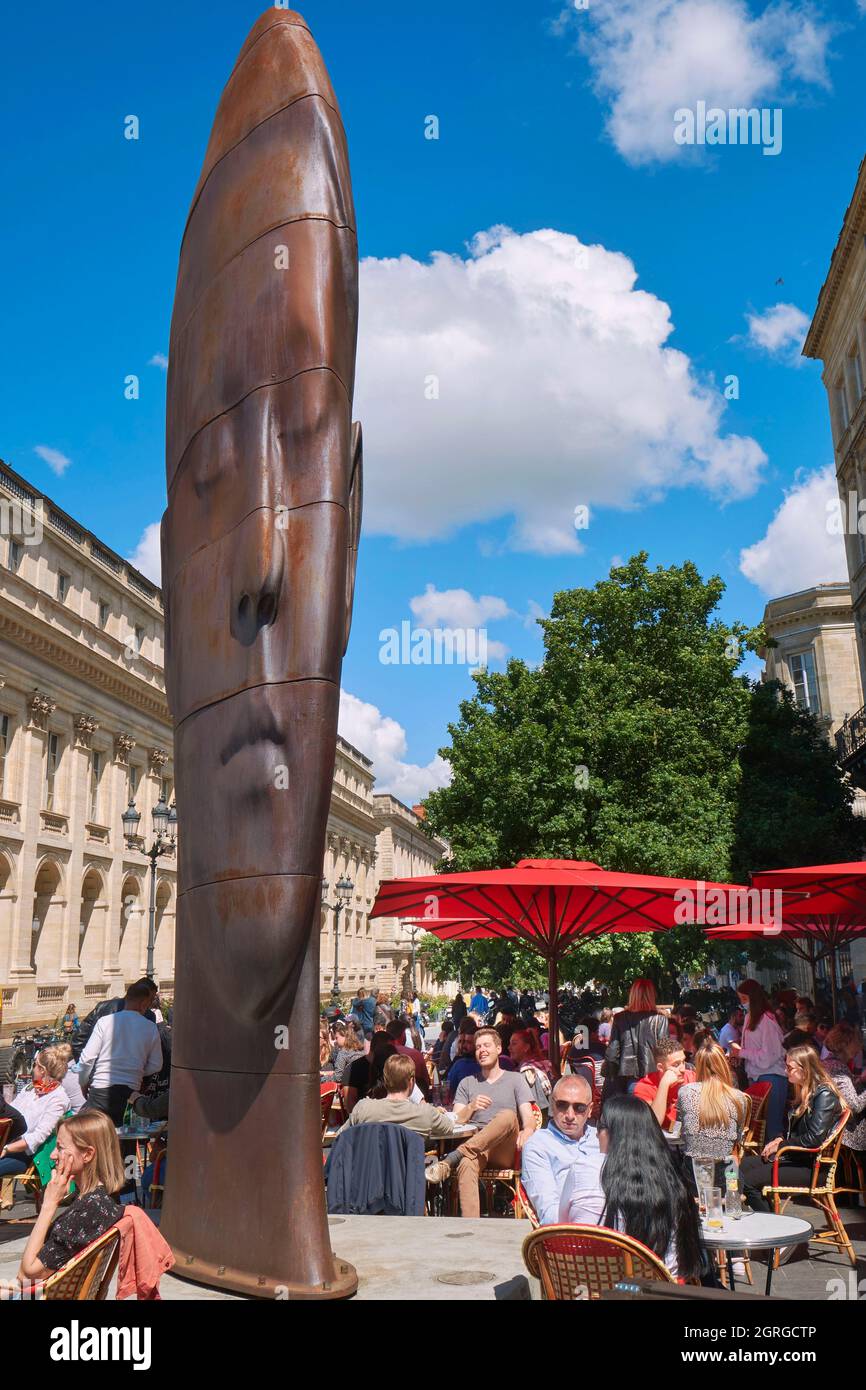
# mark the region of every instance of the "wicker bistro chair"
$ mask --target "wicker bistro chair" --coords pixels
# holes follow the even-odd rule
[[[773,1183],[763,1188],[764,1197],[772,1197],[775,1212],[780,1215],[791,1200],[798,1198],[814,1202],[824,1214],[827,1224],[824,1230],[814,1233],[810,1241],[821,1245],[832,1244],[850,1259],[852,1266],[856,1266],[856,1254],[836,1206],[835,1195],[840,1189],[835,1182],[843,1132],[852,1112],[845,1108],[834,1129],[818,1149],[784,1144],[776,1153],[773,1163]],[[780,1181],[780,1159],[783,1154],[809,1154],[814,1156],[810,1186],[789,1186]],[[773,1261],[778,1267],[779,1255],[777,1251]]]
[[[836,1193],[850,1193],[858,1195],[866,1208],[866,1152],[854,1149],[843,1144],[840,1150],[840,1165],[843,1178],[846,1185],[836,1187]]]
[[[119,1259],[120,1233],[115,1225],[94,1241],[64,1266],[46,1279],[41,1287],[41,1297],[46,1300],[83,1301],[100,1301],[106,1299],[111,1281]]]
[[[523,1241],[522,1256],[529,1273],[540,1281],[543,1299],[557,1301],[596,1300],[619,1282],[637,1278],[666,1283],[676,1282],[660,1259],[639,1241],[604,1227],[562,1224],[542,1227],[531,1232]]]
[[[511,1168],[485,1169],[478,1175],[485,1199],[485,1206],[488,1213],[492,1212],[497,1184],[503,1186],[511,1193],[511,1205],[513,1214],[517,1216],[519,1203],[518,1192],[521,1164],[520,1151],[516,1149]],[[536,1132],[542,1126],[543,1118],[540,1107],[533,1102],[532,1109]]]
[[[329,1122],[332,1110],[339,1100],[339,1088],[335,1082],[321,1082],[320,1089],[322,1136],[324,1140],[329,1127]]]
[[[532,1203],[522,1183],[522,1178],[518,1176],[515,1186],[515,1199],[513,1205],[515,1219],[528,1219],[533,1230],[540,1228],[540,1221]]]
[[[747,1088],[744,1093],[750,1100],[750,1112],[744,1132],[742,1146],[743,1153],[760,1153],[765,1145],[767,1104],[771,1088],[770,1082],[758,1082]]]

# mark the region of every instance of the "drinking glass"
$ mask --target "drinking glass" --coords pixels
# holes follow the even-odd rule
[[[707,1229],[716,1230],[721,1229],[723,1223],[722,1200],[722,1193],[720,1188],[714,1187],[706,1190],[707,1200]]]

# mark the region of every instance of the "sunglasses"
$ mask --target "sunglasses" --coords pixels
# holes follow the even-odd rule
[[[558,1113],[564,1113],[572,1108],[578,1116],[584,1116],[591,1108],[591,1103],[575,1103],[559,1100],[555,1100],[554,1104]]]

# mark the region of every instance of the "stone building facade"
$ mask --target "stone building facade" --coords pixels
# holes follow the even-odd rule
[[[172,735],[163,686],[163,614],[159,589],[3,464],[0,468],[0,922],[0,983],[3,991],[4,1027],[53,1020],[69,1002],[86,1009],[144,971],[149,903],[149,862],[139,848],[127,850],[120,818],[131,796],[135,797],[144,837],[149,834],[152,808],[161,796],[172,799]],[[171,987],[176,880],[173,858],[161,859],[156,884],[156,970]]]
[[[866,714],[861,693],[866,689],[866,157],[860,164],[856,183],[804,345],[804,356],[823,362],[822,380],[827,393],[835,469],[840,500],[839,519],[844,537],[859,674],[860,699],[835,733],[839,761],[857,788],[866,793]],[[866,940],[854,942],[842,963],[842,972],[852,968],[858,979],[866,974]],[[827,525],[827,518],[816,517],[815,525]],[[854,698],[853,681],[848,697]]]
[[[384,879],[422,876],[435,871],[435,863],[445,855],[448,847],[425,828],[423,819],[390,794],[374,794],[380,830],[378,836],[379,874]],[[411,994],[414,956],[416,989],[423,994],[456,993],[457,985],[454,981],[439,983],[432,976],[425,962],[423,947],[426,934],[423,928],[413,928],[399,919],[383,918],[377,922],[379,937],[377,949],[382,982],[379,986],[407,998]]]
[[[866,687],[866,389],[866,173],[866,162],[864,158],[830,265],[803,349],[804,355],[823,362],[822,378],[827,395],[840,507],[834,522],[843,532],[862,692]],[[866,787],[866,759],[862,768],[858,766],[849,725],[863,723],[862,701],[851,710],[838,735],[841,759],[853,776]],[[866,727],[854,741],[866,747]],[[815,516],[815,526],[828,525],[830,518]]]
[[[764,666],[763,679],[779,681],[790,688],[799,704],[813,713],[835,748],[835,736],[846,719],[863,705],[863,695],[850,590],[848,582],[826,582],[796,593],[773,599],[766,605],[763,620],[767,634],[777,645],[763,649]]]
[[[145,972],[149,909],[152,809],[162,795],[170,805],[173,792],[173,731],[165,696],[162,597],[158,588],[7,466],[0,461],[0,983],[3,999],[2,1036],[17,1028],[50,1023],[72,1002],[80,1014]],[[431,872],[448,847],[421,832],[418,816],[393,798],[375,795],[371,761],[345,741],[338,739],[323,872],[333,904],[337,880],[346,875],[354,884],[349,904],[339,915],[339,976],[342,990],[395,987],[394,924],[368,919],[384,862],[393,863],[393,820],[401,820],[403,838],[415,828],[414,872]],[[155,974],[167,996],[173,992],[176,871],[174,855],[159,858],[156,882]],[[335,913],[323,907],[320,986],[325,996],[333,983]],[[120,820],[131,796],[141,816],[138,847],[127,849]]]

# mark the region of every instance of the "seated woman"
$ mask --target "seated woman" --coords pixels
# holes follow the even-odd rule
[[[76,1113],[85,1105],[85,1099],[78,1078],[78,1063],[73,1062],[73,1050],[71,1044],[67,1042],[60,1042],[50,1046],[46,1051],[52,1058],[56,1056],[58,1060],[58,1070],[65,1060],[67,1069],[61,1077],[61,1085],[65,1091],[68,1099],[68,1109]]]
[[[661,1259],[675,1279],[694,1280],[702,1278],[704,1265],[697,1205],[680,1178],[664,1135],[650,1107],[635,1097],[619,1095],[606,1100],[598,1125],[599,1144],[604,1157],[599,1180],[604,1200],[599,1225],[627,1234],[643,1243]],[[588,1201],[585,1173],[581,1174],[577,1163],[564,1184],[560,1219],[569,1222],[587,1221],[594,1204]],[[582,1184],[573,1201],[569,1192]]]
[[[723,1048],[707,1034],[697,1048],[694,1057],[695,1081],[681,1086],[677,1096],[677,1117],[682,1127],[682,1150],[685,1158],[714,1162],[717,1166],[715,1185],[723,1185],[723,1166],[737,1144],[741,1142],[748,1106],[747,1098],[734,1085],[729,1063]],[[691,1162],[686,1167],[686,1177],[690,1178],[693,1171]]]
[[[0,1177],[16,1176],[25,1173],[32,1164],[34,1154],[51,1137],[69,1106],[69,1099],[61,1084],[68,1065],[66,1059],[57,1056],[54,1049],[46,1048],[39,1052],[34,1060],[31,1081],[14,1099],[14,1108],[26,1121],[26,1130],[20,1137],[10,1140],[0,1154]]]
[[[364,1043],[355,1026],[350,1022],[338,1022],[334,1028],[334,1044],[330,1055],[329,1062],[334,1081],[339,1085],[343,1083],[348,1067],[364,1053]]]
[[[343,1105],[346,1115],[350,1114],[359,1100],[366,1097],[381,1098],[386,1094],[383,1080],[384,1064],[390,1056],[399,1055],[393,1042],[385,1032],[373,1033],[369,1054],[360,1054],[344,1074],[342,1093]]]
[[[43,1202],[21,1260],[18,1277],[23,1280],[41,1280],[60,1268],[118,1221],[123,1211],[112,1195],[123,1186],[124,1176],[119,1144],[113,1123],[107,1115],[97,1110],[85,1110],[61,1122],[58,1130],[56,1147],[52,1155],[55,1167],[44,1193]],[[68,1194],[71,1182],[75,1182],[76,1194],[71,1204],[58,1216],[58,1206]]]
[[[849,1023],[841,1021],[827,1033],[826,1040],[827,1055],[823,1064],[845,1107],[851,1111],[851,1117],[843,1133],[842,1142],[845,1147],[860,1151],[866,1151],[866,1090],[864,1086],[866,1071],[855,1078],[850,1069],[852,1064],[862,1053],[862,1045],[859,1030]]]
[[[786,1065],[788,1079],[794,1091],[794,1105],[789,1118],[787,1138],[778,1137],[767,1143],[760,1156],[748,1155],[743,1159],[740,1170],[744,1191],[752,1210],[767,1212],[772,1209],[761,1189],[773,1183],[773,1158],[780,1146],[789,1145],[817,1148],[829,1137],[841,1114],[843,1107],[835,1082],[828,1074],[813,1047],[807,1044],[792,1048],[787,1054]],[[812,1165],[808,1155],[795,1153],[781,1156],[779,1179],[784,1186],[810,1186]]]
[[[509,1046],[510,1057],[528,1085],[534,1102],[538,1105],[542,1113],[542,1123],[545,1128],[548,1120],[552,1082],[551,1078],[552,1070],[550,1061],[544,1056],[538,1034],[533,1028],[517,1029],[512,1033]]]
[[[446,1084],[447,1103],[453,1105],[454,1097],[460,1083],[467,1077],[476,1078],[481,1075],[481,1068],[475,1057],[475,1034],[461,1033],[458,1037],[457,1049],[447,1073]]]

